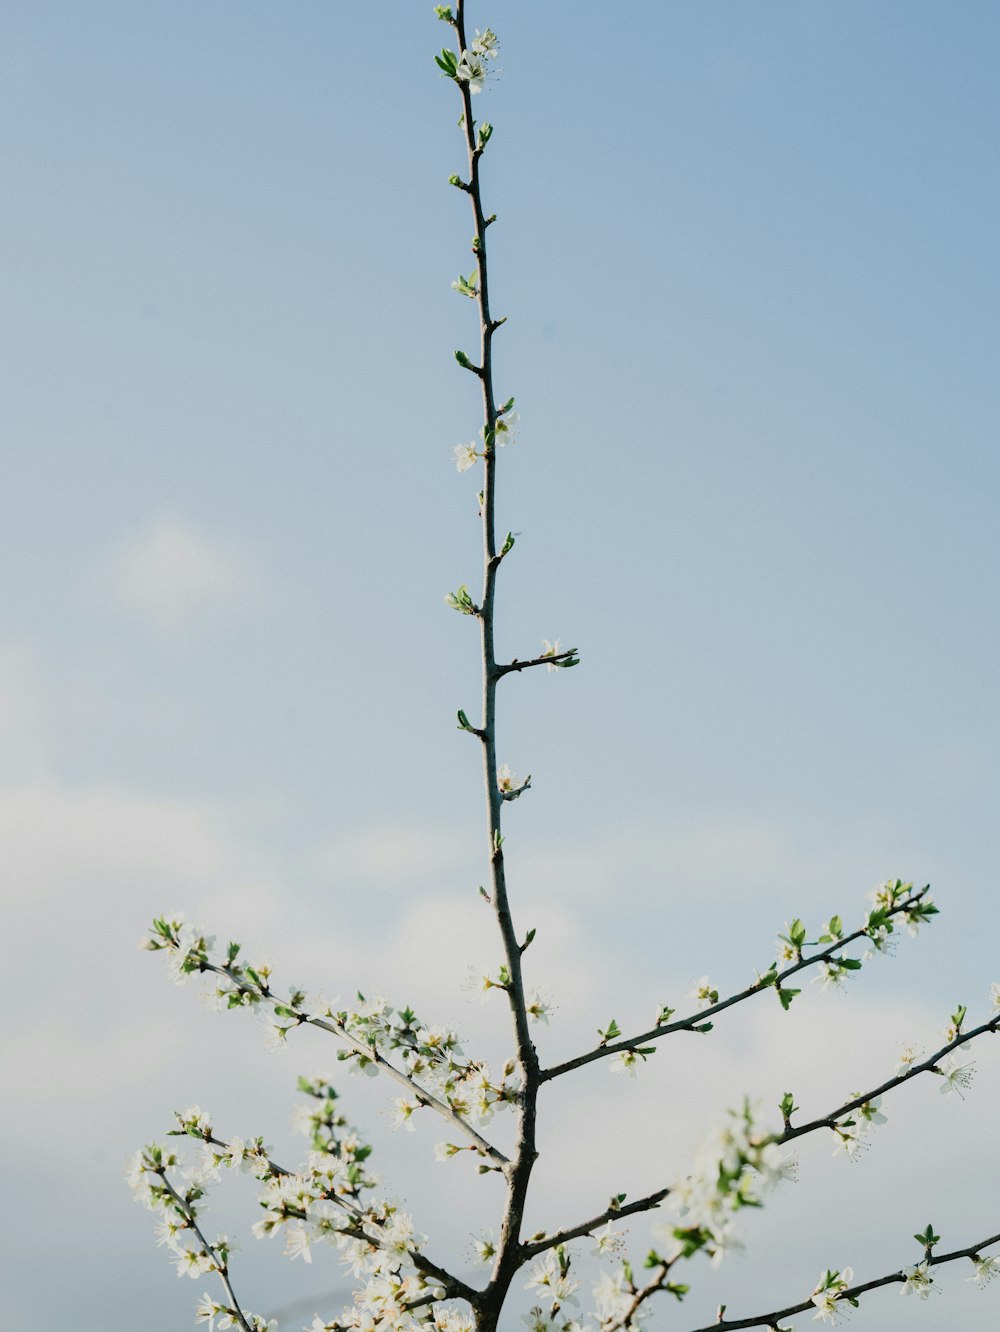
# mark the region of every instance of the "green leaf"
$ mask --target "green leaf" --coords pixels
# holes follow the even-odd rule
[[[777,992],[784,1011],[788,1011],[794,999],[801,993],[801,989],[791,989],[779,988]]]

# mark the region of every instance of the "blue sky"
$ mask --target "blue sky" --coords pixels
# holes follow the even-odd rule
[[[454,101],[430,60],[446,36],[425,4],[8,2],[0,18],[4,360],[0,721],[17,1001],[10,1134],[30,1226],[52,1226],[53,1189],[66,1206],[45,1254],[25,1253],[3,1326],[99,1329],[185,1327],[194,1292],[167,1271],[120,1187],[120,1161],[182,1102],[242,1106],[233,1078],[259,1092],[259,1132],[280,1133],[295,1072],[173,990],[133,945],[152,909],[183,907],[220,933],[239,931],[312,985],[336,959],[345,991],[377,985],[387,967],[468,1029],[485,1019],[447,987],[490,944],[470,915],[482,872],[478,756],[451,720],[478,697],[474,633],[442,605],[443,592],[479,575],[474,478],[455,473],[450,448],[477,430],[475,388],[450,357],[475,337],[472,310],[448,286],[469,265],[466,202],[445,181],[462,164]],[[562,1007],[548,1046],[563,1055],[617,1009],[643,1012],[709,969],[726,986],[768,962],[774,930],[793,914],[857,913],[866,890],[888,874],[933,882],[944,913],[932,931],[835,1003],[816,993],[797,1027],[720,1038],[731,1084],[797,1049],[819,1079],[837,1042],[865,1047],[879,1013],[892,1051],[900,1015],[935,1022],[997,978],[997,185],[996,8],[982,3],[810,3],[536,5],[509,3],[471,18],[500,32],[502,74],[476,108],[497,125],[486,162],[495,304],[510,321],[498,338],[499,390],[517,395],[523,439],[504,456],[500,522],[521,534],[500,594],[500,643],[522,657],[556,635],[582,649],[579,671],[511,680],[501,722],[501,754],[535,786],[511,812],[510,860],[521,917],[541,920],[537,967]],[[977,1094],[941,1127],[939,1101],[901,1128],[892,1179],[869,1159],[850,1174],[892,1267],[884,1197],[904,1197],[920,1160],[928,1189],[897,1229],[903,1242],[939,1195],[954,1211],[965,1177],[946,1151],[988,1141],[987,1055]],[[996,1321],[988,1294],[952,1307],[970,1330]],[[421,1187],[403,1144],[382,1134],[406,1189]],[[598,1080],[582,1082],[596,1123],[617,1115]],[[280,1263],[254,1307],[295,1287]],[[893,1332],[892,1301],[866,1318]],[[979,1166],[985,1199],[1000,1183]]]

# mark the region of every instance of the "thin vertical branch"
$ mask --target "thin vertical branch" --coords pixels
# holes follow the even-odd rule
[[[484,480],[482,510],[484,569],[480,613],[483,691],[481,739],[486,800],[486,818],[491,877],[491,901],[503,943],[505,961],[510,979],[507,990],[516,1040],[517,1064],[522,1086],[518,1114],[517,1142],[512,1160],[506,1171],[508,1193],[494,1270],[480,1307],[481,1326],[495,1326],[501,1303],[521,1260],[520,1229],[531,1171],[536,1158],[535,1137],[536,1102],[540,1078],[538,1058],[530,1036],[520,950],[509,905],[505,875],[501,819],[503,803],[497,780],[496,726],[496,687],[501,674],[495,657],[494,636],[496,580],[501,558],[497,553],[495,519],[497,454],[495,435],[498,414],[493,384],[492,343],[497,326],[490,314],[487,233],[489,222],[483,208],[480,175],[483,148],[478,143],[472,109],[472,97],[468,82],[456,80],[462,99],[469,174],[467,191],[472,206],[478,279],[476,299],[480,325],[480,360],[477,373],[481,383],[484,425]],[[455,19],[459,58],[467,48],[463,0],[457,0]]]

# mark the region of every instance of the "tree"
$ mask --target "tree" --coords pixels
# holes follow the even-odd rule
[[[205,976],[217,1007],[268,1013],[272,1040],[284,1044],[298,1027],[311,1025],[335,1037],[344,1063],[398,1085],[394,1118],[403,1127],[425,1111],[443,1118],[448,1136],[437,1149],[443,1163],[469,1152],[481,1174],[501,1176],[506,1196],[496,1235],[478,1241],[484,1279],[473,1284],[419,1234],[412,1218],[378,1191],[367,1164],[371,1151],[348,1125],[329,1081],[300,1078],[311,1150],[308,1163],[293,1170],[274,1159],[261,1136],[247,1141],[223,1132],[198,1106],[181,1113],[172,1135],[197,1141],[201,1153],[191,1169],[173,1144],[153,1144],[135,1155],[131,1174],[135,1192],[160,1218],[160,1235],[181,1273],[218,1277],[222,1290],[203,1295],[195,1316],[210,1327],[254,1332],[273,1324],[243,1309],[230,1274],[230,1241],[209,1236],[202,1219],[203,1195],[225,1170],[247,1170],[260,1180],[263,1217],[253,1229],[259,1238],[282,1232],[292,1259],[328,1243],[360,1278],[355,1305],[330,1322],[317,1314],[312,1332],[348,1327],[439,1328],[443,1332],[495,1329],[524,1277],[536,1303],[525,1320],[533,1330],[595,1328],[605,1332],[637,1326],[665,1295],[682,1304],[705,1256],[716,1264],[736,1241],[737,1213],[756,1207],[793,1169],[785,1148],[809,1135],[827,1133],[849,1158],[865,1147],[867,1133],[884,1121],[883,1098],[924,1073],[938,1076],[942,1092],[962,1094],[972,1075],[965,1051],[980,1036],[1000,1030],[1000,984],[992,985],[992,1011],[970,1022],[964,1005],[954,1011],[943,1040],[930,1055],[907,1047],[892,1075],[863,1092],[848,1092],[813,1118],[803,1117],[788,1091],[771,1122],[750,1100],[729,1108],[681,1178],[656,1181],[648,1194],[596,1200],[594,1212],[527,1235],[523,1223],[537,1155],[536,1130],[546,1085],[600,1060],[631,1078],[676,1034],[709,1035],[719,1014],[772,992],[786,1013],[801,993],[800,978],[807,974],[839,987],[871,957],[889,950],[903,928],[913,935],[938,912],[928,889],[896,879],[880,883],[856,928],[834,915],[817,931],[795,918],[778,937],[777,952],[746,987],[725,996],[704,976],[686,1012],[660,1004],[645,1031],[626,1033],[611,1017],[592,1047],[554,1065],[542,1066],[532,1036],[532,1023],[548,1020],[548,1003],[525,979],[534,930],[516,925],[505,877],[504,808],[530,790],[531,776],[520,779],[498,758],[497,701],[502,681],[540,667],[557,673],[580,663],[576,650],[546,640],[537,655],[498,662],[494,644],[495,596],[500,570],[516,544],[512,532],[498,538],[495,515],[498,467],[519,425],[512,396],[499,402],[494,389],[493,342],[504,322],[491,308],[487,240],[495,216],[485,210],[482,167],[494,129],[475,119],[473,97],[483,90],[499,47],[493,31],[467,33],[464,0],[436,10],[456,38],[435,60],[460,97],[467,167],[449,183],[469,200],[473,217],[473,270],[451,284],[478,311],[479,351],[455,351],[456,362],[477,382],[483,405],[479,439],[454,449],[459,473],[483,466],[479,504],[483,535],[483,589],[474,595],[464,583],[445,597],[449,607],[479,624],[483,696],[479,715],[457,710],[458,727],[480,745],[483,762],[489,887],[480,890],[495,918],[504,960],[477,981],[484,994],[502,996],[510,1011],[513,1051],[499,1074],[465,1051],[456,1032],[380,1000],[339,1007],[276,983],[268,967],[248,962],[236,941],[218,951],[214,939],[176,917],[157,917],[144,946],[165,956],[176,979]],[[930,1224],[894,1270],[855,1283],[851,1268],[825,1270],[810,1290],[799,1283],[765,1312],[729,1316],[723,1305],[713,1328],[776,1328],[803,1313],[829,1323],[869,1293],[889,1285],[922,1299],[932,1292],[936,1267],[967,1258],[980,1285],[1000,1270],[999,1234],[966,1237],[946,1250]],[[575,1243],[586,1238],[609,1261],[580,1312]],[[621,1221],[654,1212],[653,1244],[640,1256],[624,1257]],[[491,1126],[499,1114],[513,1122],[513,1147],[498,1147]]]

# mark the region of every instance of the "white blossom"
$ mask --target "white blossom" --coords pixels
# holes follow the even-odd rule
[[[394,1103],[395,1111],[392,1120],[392,1128],[403,1127],[412,1133],[416,1130],[412,1117],[416,1110],[420,1108],[421,1103],[417,1100],[405,1098],[397,1098]]]
[[[927,1299],[933,1288],[933,1281],[928,1271],[929,1263],[927,1259],[919,1263],[911,1266],[905,1266],[901,1273],[904,1279],[901,1291],[903,1295],[917,1294],[919,1299]]]
[[[479,1264],[489,1264],[497,1253],[495,1234],[491,1231],[487,1231],[474,1238],[473,1245],[474,1261]]]
[[[861,1135],[861,1130],[856,1123],[850,1124],[845,1121],[837,1125],[834,1130],[837,1141],[834,1151],[834,1155],[844,1152],[850,1161],[856,1160],[863,1152],[867,1151],[870,1145]]]
[[[495,59],[499,52],[498,36],[490,28],[486,28],[481,34],[477,28],[471,49],[474,53],[481,56],[485,59]]]
[[[974,1268],[973,1275],[967,1280],[975,1281],[980,1288],[984,1288],[1000,1271],[1000,1257],[992,1255],[990,1256],[975,1256],[972,1260]]]
[[[474,444],[461,444],[454,446],[453,453],[456,466],[459,473],[464,472],[472,468],[480,456]]]
[[[844,1313],[843,1307],[839,1307],[840,1298],[853,1279],[853,1270],[848,1266],[841,1271],[829,1270],[822,1274],[810,1300],[817,1307],[817,1312],[813,1317],[814,1321],[835,1323]]]
[[[957,1093],[962,1100],[962,1090],[970,1088],[975,1072],[972,1062],[961,1064],[953,1055],[949,1055],[938,1063],[936,1070],[941,1076],[943,1080],[940,1090],[944,1094]]]
[[[464,50],[462,54],[455,73],[455,78],[459,81],[467,84],[471,94],[477,94],[483,90],[487,76],[487,65],[484,57],[473,50]]]
[[[866,1101],[853,1112],[859,1122],[858,1128],[863,1132],[872,1127],[879,1126],[887,1122],[887,1117],[880,1109],[883,1097],[879,1096]]]
[[[515,441],[520,421],[519,412],[510,411],[498,417],[494,427],[494,439],[496,446],[502,447]]]
[[[902,1047],[899,1056],[895,1076],[899,1077],[909,1072],[918,1060],[920,1056],[921,1052],[919,1048],[913,1045],[907,1044]]]
[[[633,1079],[637,1077],[640,1058],[635,1051],[626,1049],[613,1056],[610,1062],[610,1071],[615,1072],[622,1072]]]
[[[543,639],[543,649],[541,655],[544,658],[558,656],[562,650],[561,640],[557,639],[551,642],[547,639]],[[546,669],[550,673],[560,669],[558,662],[551,662]]]
[[[595,1256],[602,1256],[608,1254],[620,1253],[624,1251],[625,1245],[623,1231],[613,1229],[613,1223],[609,1220],[605,1226],[594,1234],[596,1244],[592,1251]]]

